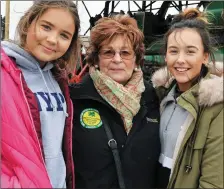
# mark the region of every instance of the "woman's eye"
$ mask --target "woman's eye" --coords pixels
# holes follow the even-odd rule
[[[190,50],[186,52],[189,54],[193,54],[194,52],[195,51],[190,51]]]
[[[42,25],[43,29],[47,31],[51,30],[50,26],[46,25]]]
[[[131,52],[127,51],[121,51],[121,54],[125,56],[127,56],[131,54]]]
[[[69,39],[69,37],[67,35],[62,33],[61,36],[65,39]]]
[[[111,50],[106,50],[108,51],[104,51],[103,54],[108,55],[114,54],[113,53],[113,51]]]
[[[177,52],[177,50],[171,50],[170,53],[172,54],[176,54]]]

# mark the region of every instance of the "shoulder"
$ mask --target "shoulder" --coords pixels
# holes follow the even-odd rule
[[[152,85],[152,84],[146,81],[144,81],[145,89],[144,94],[143,92],[143,97],[147,100],[145,101],[150,101],[157,100],[158,98],[156,94],[156,90],[155,89]]]
[[[70,91],[70,95],[72,99],[78,99],[82,98],[91,97],[92,95],[96,95],[98,94],[95,88],[92,80],[89,74],[85,75],[82,79],[80,83],[71,84],[69,87]]]
[[[13,89],[16,89],[11,87],[18,84],[20,84],[20,77],[21,71],[17,66],[13,60],[14,59],[12,59],[6,55],[2,48],[1,49],[1,87],[3,92],[4,90],[3,88],[7,89],[7,91],[11,91],[11,93]]]
[[[70,98],[77,103],[83,103],[83,101],[92,101],[90,102],[94,101],[94,102],[102,104],[102,103],[108,105],[108,103],[102,98],[98,92],[95,87],[92,79],[89,74],[88,74],[84,76],[80,83],[78,83],[70,85]],[[83,100],[82,102],[79,100]]]
[[[206,106],[213,106],[214,104],[218,104],[222,102],[223,102],[223,76],[220,77],[215,75],[210,75],[206,78],[202,79],[199,85],[199,89],[198,93],[199,99],[199,105]]]
[[[145,86],[145,90],[142,95],[141,104],[143,104],[144,103],[148,109],[158,109],[159,111],[159,101],[158,97],[156,93],[156,91],[152,85],[152,84],[148,82],[144,82]]]
[[[4,70],[8,71],[9,72],[13,70],[19,70],[19,69],[16,65],[12,58],[10,58],[4,51],[2,47],[1,49],[1,69],[4,68]]]

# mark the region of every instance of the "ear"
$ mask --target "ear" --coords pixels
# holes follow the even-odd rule
[[[166,54],[164,58],[165,62],[167,62]]]
[[[136,61],[136,57],[134,57],[133,62],[134,68],[139,66],[137,64]],[[143,59],[143,61],[144,61],[144,60]]]
[[[209,56],[209,54],[208,53],[204,53],[204,57],[203,64],[208,64]]]

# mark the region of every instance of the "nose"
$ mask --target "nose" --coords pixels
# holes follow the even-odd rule
[[[185,61],[185,57],[184,53],[179,53],[177,58],[177,62],[180,63],[184,63]]]
[[[56,33],[52,33],[47,36],[47,40],[50,44],[55,45],[57,42],[57,34]]]
[[[113,58],[113,61],[118,63],[122,62],[122,59],[119,52],[115,52],[115,54]]]

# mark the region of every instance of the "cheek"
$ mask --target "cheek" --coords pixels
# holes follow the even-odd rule
[[[131,61],[130,61],[126,63],[126,67],[127,67],[129,71],[133,71],[135,67],[138,67],[135,61],[135,60]]]
[[[166,66],[169,68],[167,69],[172,69],[173,64],[168,60],[167,59]]]
[[[36,26],[33,24],[32,23],[29,29],[28,28],[28,33],[29,37],[33,40],[38,40],[41,36],[41,34],[37,27],[39,26],[34,27]]]
[[[36,44],[36,38],[34,33],[28,32],[26,38],[26,42],[25,46],[30,50],[34,48],[35,48]]]
[[[195,72],[198,72],[198,74],[201,70],[202,64],[199,65],[199,63],[196,67],[195,65],[195,70],[194,68]]]
[[[166,64],[168,71],[172,74],[170,75],[174,75],[175,74],[175,70],[173,66],[173,64],[169,63]]]
[[[44,39],[46,35],[45,34],[44,32],[37,31],[33,34],[33,38],[34,38],[39,41]]]
[[[108,70],[109,62],[108,60],[100,60],[99,58],[99,68],[101,71],[105,71]]]
[[[167,67],[171,67],[170,68],[174,65],[176,61],[176,57],[174,56],[168,56],[170,55],[166,56],[165,60]]]
[[[71,43],[72,42],[65,41],[61,41],[61,52],[65,54],[69,48]]]
[[[33,40],[34,33],[33,28],[30,27],[28,30],[26,40],[27,41],[29,42],[32,38]]]
[[[166,54],[165,61],[165,62],[170,63],[170,64],[174,62],[175,61],[177,56],[168,54],[167,56]]]

